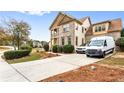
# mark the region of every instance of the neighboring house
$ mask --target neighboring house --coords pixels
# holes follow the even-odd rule
[[[86,34],[86,42],[88,42],[92,37],[99,36],[111,36],[115,39],[113,40],[116,40],[120,37],[122,28],[122,23],[121,18],[117,18],[119,19],[109,20],[105,21],[93,24],[91,25],[93,26],[89,27],[89,29]]]
[[[42,47],[42,46],[41,42],[37,40],[33,40],[33,47]]]
[[[50,46],[57,45],[63,45],[70,44],[75,46],[73,47],[76,47],[84,44],[88,42],[92,37],[99,36],[111,36],[115,39],[113,40],[117,40],[120,36],[122,28],[122,22],[120,18],[112,20],[109,20],[93,24],[91,24],[91,22],[90,17],[85,17],[81,19],[77,19],[71,16],[61,12],[59,12],[57,16],[51,25],[49,29],[50,29],[51,36],[50,45]]]
[[[85,17],[81,19],[79,19],[79,20],[69,15],[65,14],[61,12],[59,12],[59,13],[51,25],[49,29],[50,29],[51,35],[51,46],[56,45],[63,45],[70,44],[76,46],[74,47],[79,46],[85,43],[86,39],[85,41],[85,34],[88,29],[91,25],[91,22],[89,17]]]

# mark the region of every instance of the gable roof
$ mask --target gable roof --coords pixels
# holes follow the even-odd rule
[[[101,22],[94,23],[93,26],[96,25],[106,23],[110,23],[110,26],[115,27],[116,27],[118,28],[119,27],[120,29],[122,25],[121,26],[122,22],[121,24],[121,18],[115,18],[117,19],[103,21]],[[117,24],[119,26],[117,27]]]
[[[108,34],[110,32],[121,31],[122,29],[122,22],[121,18],[116,18],[118,19],[108,20],[96,23],[89,27],[88,31],[86,33],[87,36],[92,35],[93,35],[93,30],[92,29],[94,25],[102,24],[105,23],[109,23],[109,25]]]
[[[79,20],[72,16],[68,14],[62,13],[64,12],[59,12],[57,16],[53,22],[52,23],[49,29],[51,29],[56,22],[56,26],[57,24],[58,26],[65,23],[72,21],[76,21],[77,23],[82,24],[87,18],[91,19],[89,17],[85,17]],[[66,20],[67,18],[71,20],[67,20],[64,22],[63,19],[64,21],[66,17]],[[60,17],[61,15],[61,18],[59,18]],[[59,19],[58,21],[58,17]],[[90,22],[91,24],[91,21]]]
[[[65,15],[63,18],[64,20],[64,17],[67,17],[75,21],[80,24],[82,24],[82,22],[76,18],[68,14],[66,14],[62,12],[61,13]],[[62,21],[62,20],[61,19],[61,21]]]
[[[61,24],[67,23],[71,21],[74,21],[74,18],[69,16],[70,15],[64,14],[64,16],[61,21],[60,21],[58,25],[63,25]]]
[[[108,20],[104,21],[93,24],[93,26],[96,25],[105,23],[109,23],[109,27],[108,32],[113,31],[117,30],[115,31],[121,31],[122,29],[122,23],[121,18],[116,18],[118,19]]]
[[[55,22],[59,23],[65,15],[61,12],[60,11],[54,20],[49,28],[50,29],[51,29]],[[59,18],[61,20],[56,20]]]
[[[122,22],[121,18],[116,18],[118,19],[111,20],[110,23],[110,27],[108,31],[108,32],[117,31],[121,31],[122,29]]]
[[[91,25],[94,25],[92,26],[101,24],[106,23],[110,23],[110,20],[106,20],[107,21],[98,22]]]
[[[90,25],[91,23],[91,21],[89,16],[85,17],[82,17],[84,18],[79,19],[82,23],[87,19],[89,19]]]

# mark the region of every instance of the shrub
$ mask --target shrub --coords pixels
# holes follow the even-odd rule
[[[13,59],[20,58],[26,56],[30,54],[30,50],[19,50],[15,51],[10,51],[4,52],[4,55],[5,59]]]
[[[32,51],[32,47],[31,47],[28,45],[23,45],[19,48],[22,50],[29,50],[31,52]]]
[[[117,40],[116,41],[116,45],[120,47],[121,51],[124,51],[124,37],[122,37]]]
[[[54,45],[52,48],[52,51],[56,53],[57,53],[57,51],[58,45]]]
[[[53,52],[58,53],[62,53],[63,51],[63,47],[58,45],[54,45],[52,49]]]
[[[74,50],[74,46],[72,45],[64,45],[63,50],[64,53],[72,53]]]
[[[117,45],[115,46],[120,46],[120,39],[121,38],[117,39],[115,43]]]
[[[49,49],[49,45],[47,44],[46,43],[43,47],[45,51],[48,51]]]
[[[58,46],[57,49],[59,53],[62,53],[63,51],[63,47],[62,46]]]
[[[124,27],[121,32],[121,37],[124,37]]]

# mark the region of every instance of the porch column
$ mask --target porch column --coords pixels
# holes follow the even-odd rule
[[[51,36],[50,40],[51,39],[50,43],[51,41],[51,46],[50,50],[52,50],[52,30],[50,32]]]

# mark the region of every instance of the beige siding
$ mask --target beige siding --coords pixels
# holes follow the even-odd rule
[[[82,26],[88,30],[91,25],[90,22],[89,18],[87,18],[84,22]],[[85,36],[86,32],[85,30],[83,35],[84,39],[84,43],[86,43],[86,37]]]
[[[93,35],[98,35],[107,33],[109,25],[109,23],[105,23],[101,24],[95,25],[93,27]],[[95,32],[95,28],[101,26],[101,28],[104,24],[105,28],[105,31]]]
[[[86,38],[84,36],[84,31],[82,34],[82,25],[79,24],[75,22],[75,47],[76,45],[76,37],[78,37],[78,45],[76,46],[80,46],[82,43],[82,38]],[[77,28],[79,29],[76,29]]]
[[[109,36],[113,37],[115,41],[119,38],[120,38],[120,32],[112,32],[110,33],[109,33],[98,35],[87,36],[86,38],[86,42],[90,41],[91,38],[98,36]]]
[[[116,39],[120,38],[121,32],[112,32],[107,34],[109,35],[107,36],[111,36],[115,39],[113,40],[118,40]]]
[[[78,46],[82,45],[82,37],[84,41],[83,40],[84,44],[86,40],[85,37],[86,32],[90,26],[90,23],[88,17],[81,26],[80,24],[79,24],[75,22],[75,30],[76,28],[77,27],[80,29],[76,30],[75,31],[75,39],[76,39],[76,35],[78,38]],[[76,45],[76,40],[73,40],[75,41],[75,47]],[[82,27],[84,29],[82,33]],[[86,29],[86,30],[85,31],[85,29]]]

